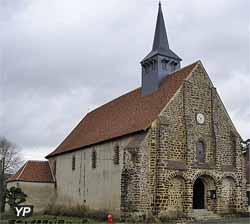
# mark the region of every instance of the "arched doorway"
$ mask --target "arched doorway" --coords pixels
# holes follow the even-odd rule
[[[203,182],[201,178],[198,178],[195,182],[193,188],[193,209],[204,209],[205,207],[205,187]]]

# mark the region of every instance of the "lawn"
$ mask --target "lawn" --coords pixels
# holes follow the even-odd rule
[[[18,220],[19,222],[16,223],[26,223],[23,221],[25,221],[29,223],[38,223],[42,224],[49,223],[47,224],[57,223],[55,224],[64,223],[68,223],[68,224],[72,223],[77,224],[77,223],[81,224],[85,223],[90,224],[104,224],[108,222],[102,221],[104,222],[100,222],[88,219],[73,217],[58,216],[44,215],[35,215],[31,217],[23,218],[17,218],[16,216],[6,215],[6,214],[1,216],[1,220]],[[24,222],[20,222],[20,221],[22,221]],[[1,224],[1,221],[0,222]]]

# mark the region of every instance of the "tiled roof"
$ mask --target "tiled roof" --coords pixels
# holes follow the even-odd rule
[[[180,87],[184,80],[192,71],[199,62],[195,62],[167,76],[163,81],[159,89],[150,95],[142,96],[141,93],[141,88],[136,89],[109,102],[87,114],[59,146],[52,152],[46,158],[64,153],[111,139],[147,129],[155,119]]]
[[[6,181],[9,182],[17,181],[34,182],[52,183],[54,182],[50,167],[48,161],[27,161],[17,172],[14,176],[11,177]]]

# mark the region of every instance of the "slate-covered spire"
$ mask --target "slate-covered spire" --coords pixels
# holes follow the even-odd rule
[[[157,19],[154,38],[153,45],[151,52],[141,61],[142,69],[142,95],[147,95],[159,89],[162,80],[169,74],[180,68],[181,58],[178,56],[170,49],[166,29],[162,10],[161,3],[159,3]]]
[[[165,50],[169,49],[169,45],[166,31],[165,24],[164,20],[161,6],[161,2],[159,2],[158,14],[157,19],[155,31],[153,46],[152,50],[154,51],[159,49],[163,49]]]

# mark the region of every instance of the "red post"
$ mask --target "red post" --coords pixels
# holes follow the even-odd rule
[[[112,218],[112,214],[108,214],[107,218],[108,222],[108,224],[112,224],[113,222]]]

